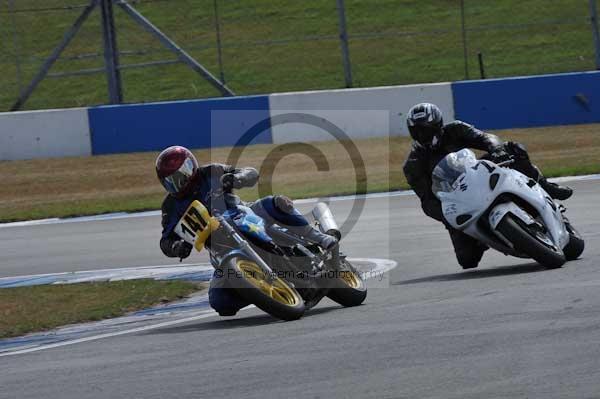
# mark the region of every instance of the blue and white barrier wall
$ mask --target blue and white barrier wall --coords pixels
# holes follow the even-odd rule
[[[592,123],[600,123],[600,72],[588,72],[511,78],[456,82],[452,84],[453,98],[456,118],[467,121],[483,129],[502,129]]]
[[[89,156],[92,152],[87,108],[78,108],[76,109],[53,110],[7,113],[0,113],[0,160],[12,160],[72,156]]]
[[[162,150],[168,146],[177,144],[192,148],[205,148],[235,145],[244,133],[251,127],[260,121],[269,119],[269,96],[250,96],[242,97],[127,105],[93,107],[89,109],[89,121],[93,155]],[[254,139],[253,144],[272,142],[269,126]]]
[[[394,135],[408,135],[406,124],[406,112],[415,103],[427,101],[437,104],[449,119],[454,119],[454,108],[452,91],[450,83],[428,84],[385,87],[272,94],[269,99],[271,116],[289,113],[308,113],[323,118],[341,128],[350,138],[357,139]],[[272,126],[273,143],[283,143],[295,141],[315,141],[332,140],[332,136],[318,127],[295,123]]]
[[[6,160],[120,153],[160,150],[170,145],[179,144],[194,148],[204,148],[245,144],[244,135],[253,126],[257,134],[250,143],[280,143],[299,141],[331,140],[331,135],[320,128],[302,123],[274,123],[279,115],[290,113],[303,113],[334,123],[349,137],[355,139],[394,135],[407,135],[405,113],[414,103],[426,101],[438,104],[444,113],[446,120],[461,119],[484,129],[499,129],[591,123],[600,123],[600,71],[591,72],[431,84],[273,94],[269,96],[255,96],[98,107],[74,109],[9,113],[0,113],[0,160]]]

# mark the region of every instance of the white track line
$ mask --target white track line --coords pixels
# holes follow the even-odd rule
[[[97,221],[116,220],[143,217],[153,217],[160,216],[160,210],[152,211],[130,213],[126,213],[122,212],[100,215],[61,219],[55,218],[6,223],[0,223],[0,228],[20,227],[71,223]],[[332,202],[352,200],[405,196],[415,195],[411,189],[404,191],[399,191],[375,193],[356,195],[351,195],[331,197],[302,199],[294,201],[297,204],[305,204],[325,200]],[[595,175],[571,176],[548,179],[554,182],[581,181],[600,180],[600,174],[593,174]]]
[[[166,327],[211,317],[217,315],[217,313],[213,311],[207,311],[207,313],[202,314],[182,319],[165,322],[121,331],[108,333],[87,337],[61,342],[46,345],[38,347],[3,353],[0,353],[0,357],[4,357],[9,356],[30,353],[44,350],[87,342],[134,333],[146,331],[159,328]]]
[[[9,285],[19,284],[19,286],[27,285],[22,283],[31,280],[55,279],[49,284],[61,284],[85,282],[96,281],[112,281],[147,278],[162,279],[171,276],[205,272],[213,269],[212,264],[205,262],[199,263],[187,263],[164,265],[132,267],[124,268],[110,268],[95,270],[41,274],[10,277],[4,277],[0,278],[0,287]]]

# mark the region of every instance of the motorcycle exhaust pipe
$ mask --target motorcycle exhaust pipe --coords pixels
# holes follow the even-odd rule
[[[325,203],[319,202],[312,211],[312,215],[317,222],[318,223],[318,227],[323,233],[331,235],[335,237],[339,240],[341,239],[341,233],[337,224],[329,207]]]

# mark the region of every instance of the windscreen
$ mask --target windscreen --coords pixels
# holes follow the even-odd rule
[[[476,163],[476,157],[472,150],[464,149],[463,150],[449,154],[437,164],[432,174],[432,192],[437,195],[438,192],[451,192],[456,181],[466,170],[466,168]]]

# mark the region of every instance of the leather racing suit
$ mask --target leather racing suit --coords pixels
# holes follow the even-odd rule
[[[477,267],[487,247],[471,237],[460,231],[453,228],[444,220],[440,202],[431,190],[432,181],[431,176],[434,168],[447,154],[467,148],[480,150],[488,152],[487,158],[493,160],[493,154],[499,150],[512,156],[514,160],[512,168],[543,184],[549,184],[538,169],[531,163],[525,147],[520,144],[512,142],[503,143],[498,136],[481,131],[470,125],[461,121],[454,121],[444,126],[440,141],[435,148],[426,148],[414,142],[403,169],[408,183],[420,199],[422,208],[426,215],[445,224],[446,228],[449,232],[458,262],[465,269]]]
[[[231,188],[253,187],[258,181],[259,175],[256,169],[248,167],[244,168],[235,168],[229,165],[213,163],[199,167],[192,189],[185,197],[180,199],[167,195],[162,204],[162,235],[160,241],[160,247],[165,256],[185,258],[190,254],[192,246],[184,241],[174,232],[174,228],[193,200],[198,200],[203,203],[212,214],[223,211],[242,202],[238,197],[231,193]],[[264,197],[248,205],[256,214],[264,219],[266,224],[277,223],[284,226],[294,232],[315,241],[326,247],[336,241],[333,237],[325,235],[313,228],[306,219],[293,205],[292,201],[284,196],[277,195]],[[211,281],[209,291],[209,304],[222,315],[227,316],[233,315],[240,309],[248,305],[235,291],[223,286],[225,279],[214,273]],[[233,174],[233,186],[228,190],[220,190],[223,186],[222,179],[225,174]]]

